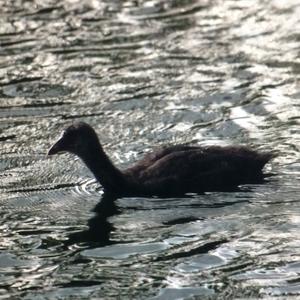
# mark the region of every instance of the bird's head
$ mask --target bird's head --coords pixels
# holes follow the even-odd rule
[[[62,133],[60,137],[51,147],[48,152],[48,155],[52,155],[63,152],[69,152],[77,155],[82,158],[87,152],[87,151],[91,150],[93,146],[100,145],[96,134],[93,128],[89,125],[83,122],[79,122],[73,124],[65,129]]]

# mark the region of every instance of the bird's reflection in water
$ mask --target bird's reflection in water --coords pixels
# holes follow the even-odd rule
[[[110,236],[111,232],[114,230],[114,226],[110,223],[109,218],[122,212],[120,210],[116,204],[116,200],[119,198],[115,195],[110,193],[104,193],[100,200],[97,204],[92,211],[96,214],[87,221],[88,229],[83,231],[75,232],[68,235],[68,239],[63,245],[68,246],[75,244],[84,243],[91,247],[101,247],[117,243],[122,243],[119,241],[111,241]],[[209,205],[201,203],[197,204],[190,204],[189,203],[190,207],[199,208],[216,207],[232,205],[243,202],[251,202],[247,199],[242,199],[237,198],[237,200],[224,203],[213,203]],[[190,216],[190,217],[175,219],[162,223],[165,225],[170,225],[186,223],[193,221],[199,220],[199,217]],[[241,188],[237,187],[227,191],[236,192],[241,192],[246,193],[253,192],[253,188],[245,186]],[[196,195],[194,194],[184,196],[187,198],[192,198]],[[132,206],[131,209],[135,209]]]
[[[95,207],[92,211],[96,213],[92,218],[88,220],[88,229],[80,232],[71,233],[67,242],[68,245],[78,243],[87,243],[91,246],[104,246],[112,244],[116,242],[110,240],[110,234],[114,229],[113,225],[108,221],[108,218],[121,212],[120,211],[115,204],[116,196],[107,193],[102,196],[99,203]]]

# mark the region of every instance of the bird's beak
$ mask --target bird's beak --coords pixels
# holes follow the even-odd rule
[[[66,151],[65,142],[63,138],[64,137],[62,137],[58,139],[51,147],[48,151],[47,155],[49,156],[52,155],[65,151]]]

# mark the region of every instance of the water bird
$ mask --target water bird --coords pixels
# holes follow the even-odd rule
[[[89,125],[83,122],[77,122],[66,128],[59,139],[48,151],[48,156],[63,152],[73,153],[82,159],[106,192],[121,196],[179,196],[188,193],[202,193],[210,191],[229,191],[242,184],[262,182],[265,176],[262,169],[274,156],[271,152],[259,152],[244,146],[205,146],[182,144],[173,145],[164,147],[145,155],[145,157],[127,169],[121,170],[116,167],[105,152],[94,129]]]

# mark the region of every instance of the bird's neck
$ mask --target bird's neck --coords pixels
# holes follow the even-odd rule
[[[100,144],[94,145],[94,151],[91,151],[89,156],[81,157],[84,162],[105,190],[117,194],[122,192],[126,185],[126,181],[123,173],[117,168],[114,165],[104,151]]]

